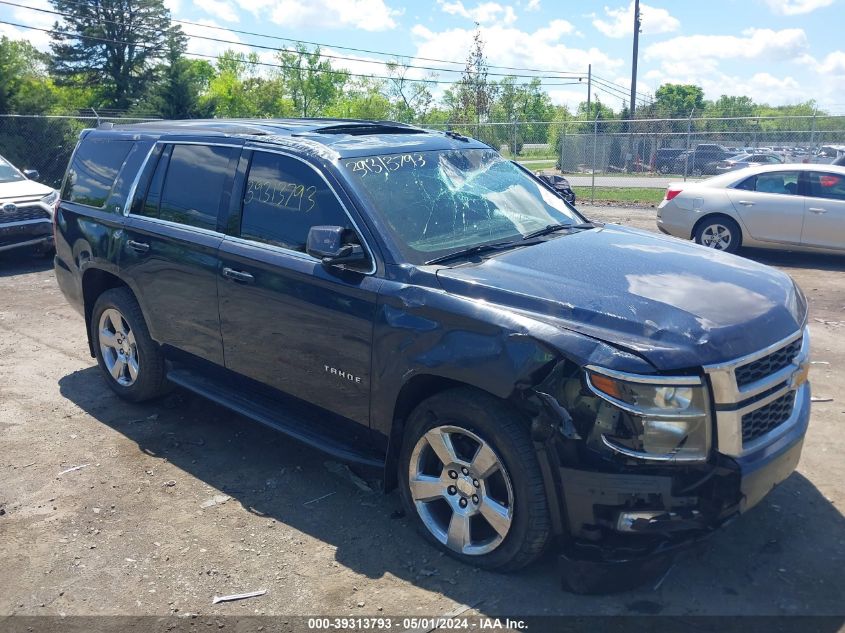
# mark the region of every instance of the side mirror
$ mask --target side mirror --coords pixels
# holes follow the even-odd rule
[[[28,179],[33,180],[37,180],[40,178],[40,174],[38,170],[26,169],[22,171],[24,176]]]
[[[367,258],[360,244],[349,243],[349,238],[355,236],[351,230],[338,226],[312,226],[309,231],[306,244],[306,252],[313,257],[320,259],[324,265],[351,264],[365,262]]]

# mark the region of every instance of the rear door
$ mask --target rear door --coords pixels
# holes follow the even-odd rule
[[[218,250],[224,236],[218,223],[229,206],[235,170],[242,149],[238,146],[219,143],[176,142],[158,145],[151,158],[157,162],[139,204],[132,203],[126,227],[120,262],[123,275],[132,285],[144,312],[152,337],[160,343],[220,365],[224,364],[217,300]]]
[[[802,239],[802,244],[815,247],[837,249],[845,249],[845,176],[837,173],[817,171],[807,171],[807,184],[806,211]]]
[[[800,170],[785,170],[774,172],[766,172],[750,176],[734,187],[726,190],[733,205],[751,236],[757,240],[784,243],[800,244],[804,217],[804,197],[799,194]]]
[[[304,252],[309,227],[319,225],[344,226],[357,232],[367,252],[371,252],[348,212],[344,200],[316,168],[292,155],[256,150],[241,160],[244,176],[238,205],[234,205],[229,233],[220,247],[220,314],[227,368],[365,425],[369,422],[369,393],[371,366],[372,335],[380,280],[372,275],[375,268],[372,258],[364,266],[354,269],[328,267]]]

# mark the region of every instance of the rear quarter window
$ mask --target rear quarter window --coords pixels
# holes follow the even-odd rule
[[[116,140],[104,138],[82,140],[72,159],[62,193],[62,199],[68,201],[96,208],[103,208],[115,183],[121,168],[134,144],[132,140]]]

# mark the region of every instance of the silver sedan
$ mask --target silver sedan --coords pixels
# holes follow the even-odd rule
[[[686,239],[693,239],[699,244],[722,251],[735,252],[742,246],[788,250],[806,250],[845,253],[845,167],[829,165],[780,164],[747,168],[722,174],[696,183],[682,182],[671,184],[657,211],[657,227],[664,233]]]

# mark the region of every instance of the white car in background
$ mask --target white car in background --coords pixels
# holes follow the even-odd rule
[[[661,232],[685,239],[692,239],[704,246],[733,253],[743,246],[787,250],[804,250],[845,253],[845,167],[799,163],[758,166],[725,173],[696,183],[682,182],[671,184],[657,210],[657,227]]]
[[[51,253],[53,246],[52,219],[59,196],[58,192],[47,186],[35,181],[38,176],[38,172],[30,170],[20,171],[0,155],[0,252],[26,247],[31,247],[45,254]]]

